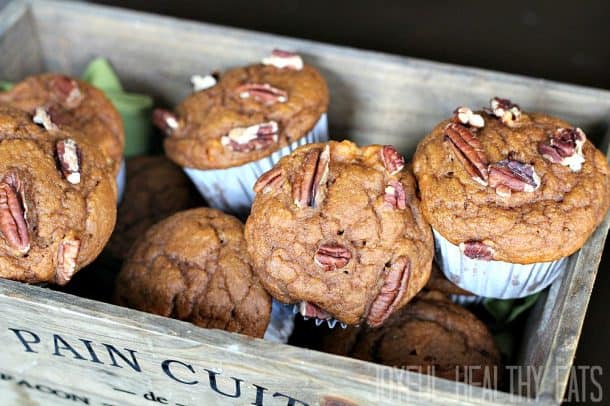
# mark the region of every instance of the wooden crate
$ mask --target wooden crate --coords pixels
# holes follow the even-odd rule
[[[141,404],[201,405],[222,404],[282,405],[379,404],[496,404],[531,403],[556,404],[562,399],[609,224],[609,216],[581,250],[571,257],[568,271],[541,298],[528,320],[527,338],[520,352],[520,364],[534,368],[536,377],[517,386],[514,394],[487,390],[368,363],[213,330],[200,329],[192,325],[12,281],[0,281],[0,343],[0,398],[3,404],[83,404],[106,405]],[[52,70],[78,75],[91,58],[102,55],[111,61],[129,89],[154,95],[161,104],[174,105],[190,92],[189,76],[257,61],[274,47],[297,50],[307,61],[321,69],[331,88],[330,124],[335,138],[346,136],[360,143],[392,143],[409,156],[423,135],[458,105],[485,106],[492,95],[505,96],[519,102],[526,110],[540,110],[560,116],[582,127],[594,142],[607,152],[609,133],[610,92],[504,74],[352,49],[80,3],[45,1],[18,1],[10,3],[0,14],[0,78],[17,80],[29,74]],[[341,398],[345,403],[330,402]]]

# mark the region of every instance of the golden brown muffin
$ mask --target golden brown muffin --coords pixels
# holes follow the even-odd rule
[[[243,225],[235,218],[213,209],[200,208],[177,213],[148,229],[144,236],[134,244],[116,282],[115,300],[117,304],[148,312],[191,322],[201,327],[221,329],[257,337],[263,336],[269,322],[271,309],[271,299],[252,270],[243,235]]]
[[[130,248],[137,239],[143,235],[149,227],[177,212],[204,205],[200,195],[180,168],[163,156],[139,156],[128,159],[126,165],[127,178],[124,196],[118,211],[117,225],[105,250],[115,258],[121,261],[125,259]]]
[[[99,90],[85,82],[64,75],[53,73],[47,73],[29,77],[18,83],[8,92],[0,93],[0,101],[10,104],[35,116],[37,108],[44,109],[54,124],[60,127],[69,127],[73,133],[78,133],[87,138],[90,144],[96,145],[105,155],[114,177],[118,174],[123,157],[124,139],[124,131],[121,116],[104,94]]]
[[[453,244],[460,245],[465,255],[473,259],[496,260],[522,264],[551,261],[570,255],[580,248],[603,219],[610,205],[609,171],[606,157],[586,139],[584,132],[562,120],[538,113],[526,114],[510,101],[496,98],[492,100],[492,109],[475,113],[463,107],[452,119],[443,121],[420,143],[415,154],[413,166],[421,194],[423,214],[435,230]]]
[[[1,104],[0,109],[0,277],[27,282],[48,282],[62,285],[68,282],[74,273],[94,260],[107,242],[115,223],[116,215],[116,185],[113,176],[108,172],[103,155],[83,137],[64,130],[42,128],[32,122],[32,117],[21,111]]]
[[[478,385],[494,386],[500,374],[500,354],[491,334],[485,325],[467,310],[453,303],[440,292],[427,292],[420,294],[408,305],[390,317],[381,328],[372,328],[364,326],[330,330],[323,339],[319,349],[326,352],[406,369],[447,379]]]
[[[328,107],[328,89],[325,81],[318,71],[309,65],[293,64],[295,58],[301,58],[291,53],[284,58],[276,57],[280,63],[257,64],[230,70],[223,74],[214,86],[195,93],[185,99],[176,109],[175,114],[162,110],[155,111],[155,123],[170,135],[164,141],[166,155],[180,166],[199,169],[213,169],[233,167],[261,159],[305,136],[313,128]],[[292,62],[285,66],[283,60]]]
[[[246,227],[246,238],[255,269],[266,288],[274,298],[285,303],[299,303],[302,315],[324,319],[333,317],[346,324],[356,324],[364,320],[371,325],[379,325],[394,311],[405,305],[426,283],[430,275],[433,247],[431,231],[420,212],[413,176],[404,168],[404,159],[393,147],[374,145],[360,148],[350,141],[308,144],[280,160],[276,166],[260,178],[254,188],[257,193]]]

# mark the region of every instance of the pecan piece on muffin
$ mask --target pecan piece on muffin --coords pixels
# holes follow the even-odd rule
[[[561,273],[567,263],[565,258],[579,249],[602,221],[610,205],[610,187],[609,168],[605,157],[586,137],[583,131],[558,118],[539,113],[527,113],[508,99],[492,98],[491,108],[472,113],[483,117],[482,126],[474,128],[466,123],[470,117],[467,110],[462,110],[463,116],[456,124],[456,116],[442,122],[419,144],[414,158],[413,167],[421,195],[423,213],[433,229],[439,250],[439,262],[448,278],[463,288],[483,296],[510,298],[526,296],[542,289]]]
[[[71,132],[66,128],[49,130],[34,123],[32,117],[23,111],[3,104],[0,108],[0,277],[32,283],[46,282],[62,285],[67,283],[74,274],[97,257],[108,240],[114,226],[116,217],[116,186],[113,175],[109,171],[105,158],[87,138]],[[71,104],[75,97],[68,95]]]
[[[297,304],[304,316],[328,320],[332,326],[337,321],[347,324],[367,323],[374,326],[382,324],[391,314],[403,306],[422,289],[429,277],[433,251],[431,231],[419,210],[419,201],[415,194],[415,180],[404,167],[404,158],[390,146],[373,145],[361,148],[348,141],[305,145],[283,159],[254,186],[257,191],[251,214],[246,223],[246,239],[255,269],[266,289],[280,302]]]
[[[238,220],[215,209],[199,208],[177,213],[153,226],[134,244],[116,282],[115,303],[148,312],[187,321],[204,328],[215,328],[262,338],[269,323],[271,312],[271,298],[264,290],[251,266],[243,234],[243,224]]]

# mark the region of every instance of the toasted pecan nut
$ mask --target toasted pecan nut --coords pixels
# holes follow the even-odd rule
[[[297,70],[302,70],[304,65],[301,57],[297,54],[292,52],[276,49],[274,49],[269,57],[263,58],[262,63],[265,65],[271,65],[281,69],[285,68]]]
[[[0,231],[9,245],[17,255],[25,255],[30,249],[30,240],[27,222],[27,207],[23,190],[23,186],[17,174],[11,173],[4,176],[0,184]]]
[[[457,157],[473,180],[482,185],[486,186],[488,177],[488,162],[480,142],[467,128],[460,124],[454,123],[449,123],[446,127],[444,133],[445,139],[449,144]]]
[[[274,121],[270,121],[268,122],[262,123],[247,127],[238,127],[233,129],[226,135],[221,138],[221,144],[236,152],[248,152],[256,150],[265,149],[278,142],[278,124]]]
[[[51,81],[49,86],[51,91],[52,97],[66,108],[71,109],[78,107],[84,98],[84,96],[80,89],[77,81],[64,75],[56,75]]]
[[[506,125],[510,127],[514,127],[522,116],[522,112],[519,106],[508,99],[504,99],[496,97],[490,99],[491,113],[502,121]]]
[[[406,208],[406,194],[403,186],[400,182],[395,180],[391,180],[386,188],[385,187],[384,201],[389,204],[393,207],[397,209],[402,210]]]
[[[246,83],[236,88],[235,91],[239,96],[240,98],[245,99],[251,98],[266,105],[271,105],[277,103],[285,103],[288,99],[288,95],[286,91],[275,87],[267,83]]]
[[[55,124],[49,111],[43,107],[37,107],[34,114],[33,118],[33,122],[41,126],[47,130],[51,131],[52,130],[57,130],[57,125]]]
[[[371,304],[367,318],[367,323],[372,327],[380,326],[392,313],[406,291],[410,275],[410,262],[407,257],[401,256],[394,261],[390,266],[388,270],[383,284],[377,296]]]
[[[489,186],[496,189],[496,193],[503,195],[510,195],[511,191],[527,192],[530,193],[538,189],[540,185],[540,179],[532,165],[521,162],[517,160],[505,159],[489,166]]]
[[[494,249],[483,242],[479,241],[471,240],[460,244],[459,247],[463,254],[469,258],[474,259],[488,261],[492,260],[494,255]]]
[[[320,245],[314,257],[315,263],[326,271],[331,271],[345,267],[348,264],[352,257],[351,251],[344,246],[340,244],[332,242],[333,243],[325,243]]]
[[[328,320],[332,318],[332,316],[317,306],[311,303],[305,301],[299,302],[299,312],[303,317],[310,318],[316,318],[322,320]]]
[[[285,181],[284,177],[283,170],[280,166],[276,166],[271,169],[260,176],[253,187],[253,191],[256,193],[262,192],[267,193],[277,188]]]
[[[391,145],[385,145],[381,150],[381,155],[383,164],[387,171],[392,175],[399,173],[403,169],[405,164],[405,160],[403,156]]]
[[[313,207],[317,207],[323,199],[325,191],[323,187],[327,180],[329,171],[330,155],[330,150],[327,144],[323,150],[319,148],[310,150],[305,156],[302,165],[301,170],[294,179],[292,192],[295,204],[301,208],[308,206]]]
[[[548,142],[543,142],[538,145],[538,151],[543,157],[553,163],[558,163],[564,166],[568,166],[574,173],[580,171],[585,160],[582,149],[586,139],[585,133],[579,128],[558,128],[554,134],[550,138]]]
[[[56,282],[60,285],[65,285],[75,273],[77,265],[77,259],[80,249],[80,241],[72,237],[67,237],[60,242],[57,257],[56,276],[55,274]]]
[[[474,113],[470,108],[462,106],[457,108],[454,112],[453,122],[477,128],[484,128],[485,122],[482,115]]]
[[[64,140],[61,140],[56,143],[56,153],[58,162],[59,162],[61,171],[67,181],[72,184],[79,184],[81,180],[81,175],[80,171],[82,158],[79,146],[73,139],[68,139]]]

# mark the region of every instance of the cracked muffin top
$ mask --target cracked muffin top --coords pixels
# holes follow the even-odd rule
[[[116,281],[115,300],[117,304],[160,315],[191,322],[203,328],[215,328],[262,338],[270,320],[271,300],[252,271],[243,236],[243,224],[235,218],[213,209],[199,208],[178,213],[149,228],[145,235],[134,244]]]
[[[500,354],[492,336],[486,326],[469,311],[453,303],[441,293],[433,291],[419,294],[409,305],[392,315],[381,328],[371,328],[366,326],[329,330],[322,340],[319,350],[335,354],[406,369],[443,378],[481,386],[487,384],[495,387],[493,378],[499,371],[485,368],[500,368]]]
[[[128,159],[126,165],[126,184],[124,196],[118,210],[117,223],[111,238],[105,249],[115,258],[121,261],[125,259],[130,248],[135,241],[144,234],[149,227],[177,212],[204,205],[200,195],[181,169],[163,156],[139,156]]]
[[[431,231],[420,212],[413,176],[404,167],[404,158],[391,146],[372,145],[360,148],[351,141],[308,144],[280,160],[276,166],[261,176],[255,185],[256,196],[246,226],[246,239],[255,270],[272,296],[283,303],[299,303],[303,316],[327,319],[333,317],[343,323],[356,324],[364,321],[373,326],[379,325],[393,312],[406,304],[426,283],[430,275],[433,247]]]
[[[0,277],[32,283],[45,282],[63,285],[68,282],[74,273],[94,260],[110,237],[116,218],[116,186],[114,178],[108,171],[103,155],[82,136],[57,129],[46,129],[33,123],[31,115],[5,105],[0,105]]]
[[[169,135],[164,143],[166,154],[180,166],[201,169],[214,169],[238,166],[263,158],[303,137],[312,130],[322,115],[327,110],[329,97],[326,82],[316,69],[303,63],[299,55],[274,50],[272,57],[263,59],[263,63],[230,70],[221,75],[217,82],[213,77],[208,76],[211,87],[198,91],[185,99],[176,109],[175,114],[162,110],[155,110],[154,122]]]
[[[560,119],[537,113],[527,114],[509,100],[494,98],[491,102],[491,108],[476,113],[464,107],[456,110],[454,117],[441,123],[419,144],[414,158],[413,169],[420,189],[423,214],[435,230],[452,243],[460,246],[465,255],[473,259],[496,260],[524,264],[551,261],[570,255],[580,248],[603,219],[610,204],[610,187],[606,157],[587,139],[583,131]]]
[[[123,157],[124,139],[124,131],[121,116],[103,92],[85,82],[60,74],[48,73],[29,77],[18,83],[8,92],[0,93],[0,102],[8,103],[33,115],[37,115],[37,109],[44,110],[53,124],[60,127],[69,127],[73,133],[78,133],[87,138],[91,145],[96,145],[105,155],[114,177],[118,174]]]

